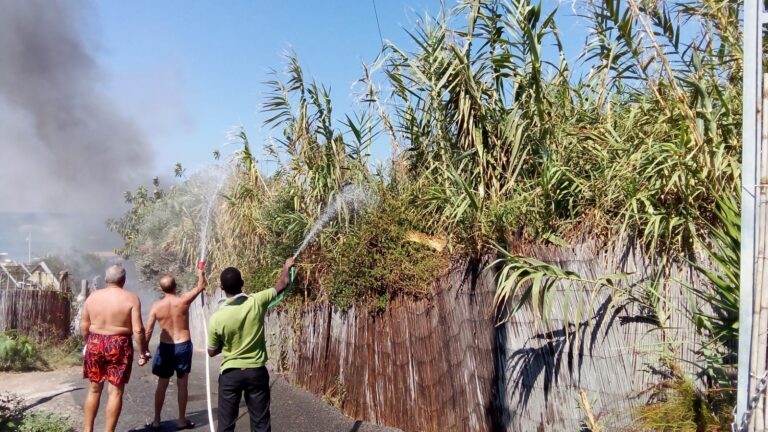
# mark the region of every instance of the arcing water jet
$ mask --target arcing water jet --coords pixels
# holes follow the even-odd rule
[[[375,200],[370,191],[362,186],[354,184],[346,184],[341,190],[337,192],[332,201],[323,211],[293,256],[294,260],[299,256],[315,237],[317,233],[343,209],[347,210],[352,214],[358,213],[370,205]],[[291,269],[289,286],[278,295],[268,306],[270,308],[278,304],[292,287],[295,274],[293,266]]]
[[[209,225],[213,206],[228,176],[228,171],[222,170],[215,188],[212,193],[208,196],[208,201],[204,213],[200,239],[201,241],[198,268],[204,270],[207,248],[207,238]],[[210,383],[210,359],[208,355],[205,355],[206,373],[206,389],[208,416],[209,424],[211,432],[215,432],[214,422],[213,418]],[[204,313],[205,309],[205,292],[200,295],[203,314],[203,320],[202,320],[204,335],[203,340],[207,340],[207,318]]]
[[[352,213],[357,213],[365,208],[373,202],[373,197],[369,190],[359,185],[351,184],[347,184],[335,195],[331,204],[326,207],[321,215],[317,220],[308,234],[293,256],[294,260],[304,250],[319,231],[323,227],[332,219],[336,216],[342,208],[346,208]]]

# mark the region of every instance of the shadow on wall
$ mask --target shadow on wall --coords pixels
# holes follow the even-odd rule
[[[576,374],[580,379],[580,372],[583,365],[585,353],[584,343],[589,340],[589,355],[592,355],[595,344],[598,339],[604,339],[623,307],[613,309],[603,333],[603,338],[599,338],[599,333],[607,315],[611,312],[610,305],[613,299],[609,295],[598,308],[594,317],[575,324],[569,322],[562,328],[557,330],[535,334],[529,339],[532,343],[540,346],[532,347],[525,346],[513,352],[506,360],[505,369],[512,372],[510,379],[512,388],[518,389],[518,400],[515,408],[519,410],[526,410],[532,393],[537,382],[543,379],[544,400],[548,401],[554,383],[557,386],[564,360],[567,367],[568,374],[572,379]],[[504,346],[507,331],[502,327],[498,333],[499,343]],[[587,332],[594,319],[594,323],[588,336]]]
[[[642,404],[643,391],[666,376],[658,356],[662,346],[669,350],[688,373],[695,373],[696,353],[689,347],[699,339],[691,322],[681,313],[668,315],[663,325],[644,299],[650,286],[655,286],[654,264],[637,248],[619,244],[615,249],[600,250],[598,255],[592,255],[576,250],[535,250],[533,256],[588,277],[613,273],[618,269],[627,275],[623,296],[609,290],[596,291],[595,287],[557,286],[552,301],[550,317],[545,323],[528,303],[495,329],[494,348],[494,377],[493,402],[488,405],[496,430],[577,430],[586,415],[582,402],[587,398],[595,416],[617,427],[631,424],[634,408]],[[690,266],[680,265],[670,270],[665,287],[665,301],[669,309],[684,311],[690,306],[685,287],[697,283],[697,276]],[[587,319],[568,319],[579,309]],[[681,339],[690,344],[675,343]]]

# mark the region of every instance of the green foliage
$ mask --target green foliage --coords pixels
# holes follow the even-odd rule
[[[134,193],[126,191],[124,196],[125,202],[131,205],[130,209],[121,217],[117,219],[111,219],[107,221],[107,227],[121,236],[125,243],[124,247],[114,252],[127,258],[136,254],[141,243],[140,232],[145,219],[155,204],[162,200],[164,192],[160,187],[159,180],[156,176],[153,180],[153,190],[151,194],[146,187],[140,185]],[[177,174],[181,169],[180,165],[177,164]]]
[[[705,361],[701,373],[711,380],[712,385],[729,388],[734,385],[732,372],[736,366],[735,352],[738,343],[739,321],[740,267],[740,240],[741,230],[739,208],[739,202],[735,194],[719,198],[714,211],[715,219],[710,228],[710,242],[700,241],[701,245],[712,263],[712,269],[697,262],[691,264],[709,283],[688,287],[695,297],[693,320],[707,342],[700,348]]]
[[[595,280],[587,279],[576,273],[537,259],[523,256],[512,255],[497,244],[497,252],[502,256],[490,264],[488,268],[494,268],[498,270],[497,285],[494,301],[496,309],[501,311],[506,310],[508,314],[500,316],[502,321],[507,319],[526,304],[530,303],[535,315],[547,320],[552,311],[553,298],[555,294],[565,297],[563,311],[566,319],[577,322],[581,321],[586,317],[581,314],[594,306],[594,300],[602,288],[618,287],[618,283],[624,281],[627,275],[623,273],[604,275]],[[558,291],[554,288],[562,285],[571,288],[579,286],[592,289],[592,294],[589,301],[570,304],[571,290]],[[512,306],[506,306],[512,301]]]
[[[322,286],[328,288],[331,301],[340,308],[345,309],[356,303],[368,303],[374,311],[385,309],[387,301],[395,296],[404,294],[416,297],[421,297],[431,294],[432,282],[448,270],[448,259],[446,255],[407,239],[408,232],[417,229],[420,225],[406,197],[393,195],[382,190],[378,206],[359,218],[344,236],[339,238],[338,243],[326,251],[319,264],[325,262],[327,275],[321,280]]]
[[[71,422],[66,418],[54,413],[44,412],[36,412],[32,413],[28,412],[23,398],[16,394],[7,392],[4,392],[0,394],[0,430],[8,432],[74,432],[75,429]]]
[[[0,370],[6,370],[20,371],[31,370],[39,367],[41,363],[41,359],[38,348],[32,339],[13,331],[6,331],[0,334]]]
[[[75,429],[69,419],[53,413],[44,412],[42,413],[32,413],[26,416],[16,431],[20,432],[74,432]]]
[[[706,233],[705,223],[718,193],[735,190],[738,178],[740,95],[739,72],[732,67],[740,58],[737,3],[718,8],[707,2],[623,4],[612,0],[586,2],[584,16],[594,27],[582,59],[592,70],[590,76],[573,78],[559,39],[556,7],[544,11],[542,4],[521,0],[503,2],[464,1],[453,15],[429,21],[410,35],[418,50],[412,54],[390,45],[385,70],[393,89],[395,117],[408,145],[406,156],[411,179],[426,183],[418,205],[437,230],[444,230],[469,251],[481,251],[495,241],[511,241],[504,229],[521,230],[525,238],[536,241],[588,229],[603,235],[625,234],[643,239],[647,249],[665,256],[691,249],[696,237]],[[457,30],[448,25],[458,17],[467,19],[467,25]],[[713,39],[700,30],[715,27]]]
[[[728,404],[724,402],[720,393],[701,394],[695,387],[691,380],[680,377],[675,377],[661,383],[654,387],[649,395],[649,403],[636,409],[635,408],[636,424],[641,430],[648,430],[664,432],[724,432],[732,430],[730,424],[732,417]]]
[[[64,367],[82,365],[82,352],[83,340],[81,336],[73,336],[64,340],[53,340],[40,336],[31,337],[12,330],[7,330],[0,334],[0,370],[11,371],[48,370]]]
[[[39,340],[36,342],[43,367],[43,369],[54,369],[82,365],[83,358],[82,355],[82,350],[84,343],[82,336],[72,336],[63,341],[51,341]]]

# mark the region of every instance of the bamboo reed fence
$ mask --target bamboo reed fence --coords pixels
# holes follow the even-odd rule
[[[697,273],[686,264],[674,268],[662,291],[671,313],[662,331],[648,311],[632,303],[621,304],[621,299],[611,292],[582,286],[562,286],[547,323],[526,306],[500,326],[492,307],[495,288],[494,271],[481,271],[488,262],[461,262],[434,286],[435,295],[429,300],[394,299],[384,313],[374,314],[354,307],[343,312],[322,303],[270,312],[266,321],[267,339],[271,368],[286,374],[290,381],[318,394],[353,418],[413,431],[579,431],[585,422],[597,422],[614,431],[631,424],[634,408],[646,402],[649,388],[664,378],[661,357],[667,354],[679,359],[679,366],[690,371],[696,360],[694,350],[699,341],[693,325],[685,318],[690,299],[684,285],[699,283]],[[513,251],[556,264],[590,278],[620,271],[628,273],[628,286],[638,288],[653,276],[648,258],[637,247],[619,244],[608,248],[585,244],[572,248],[540,247]],[[191,313],[196,346],[204,346],[198,318],[206,314],[196,302]],[[581,320],[573,321],[576,308],[581,309]],[[212,311],[216,301],[208,302]]]
[[[70,335],[71,303],[68,295],[59,291],[49,290],[23,289],[0,289],[0,329],[14,329],[24,334],[46,338],[65,339]]]

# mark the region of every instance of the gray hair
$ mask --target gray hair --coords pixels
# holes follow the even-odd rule
[[[126,273],[124,267],[120,264],[116,264],[111,266],[106,270],[105,277],[105,282],[108,284],[115,284],[121,286],[125,285],[126,277]]]

